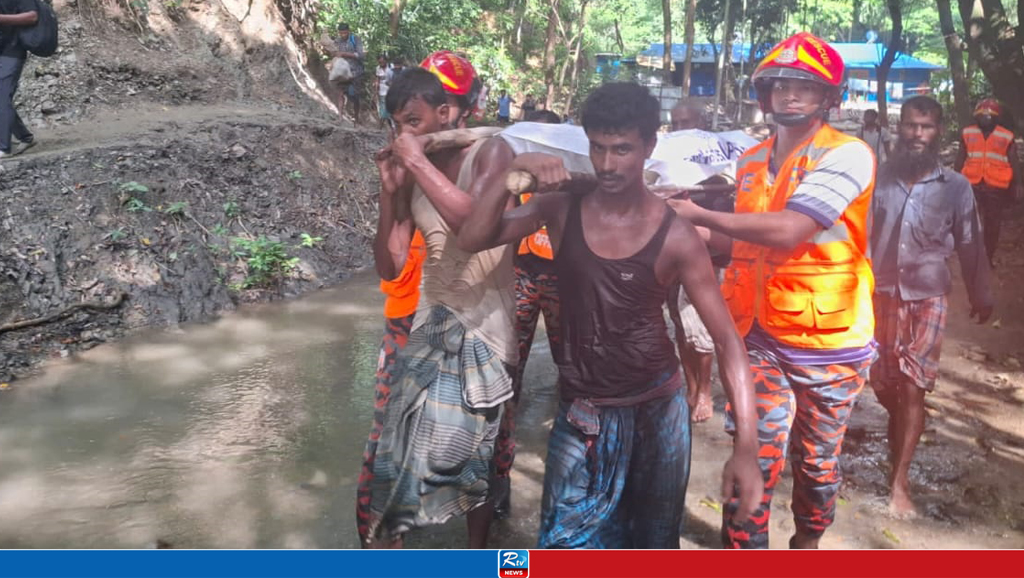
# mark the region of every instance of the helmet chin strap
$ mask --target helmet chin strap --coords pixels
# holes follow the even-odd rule
[[[773,113],[772,116],[775,122],[779,125],[787,127],[795,127],[808,124],[819,118],[824,121],[827,120],[830,108],[825,105],[832,102],[827,93],[816,112],[808,113]]]

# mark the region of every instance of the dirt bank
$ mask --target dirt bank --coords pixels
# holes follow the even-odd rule
[[[0,166],[0,383],[26,373],[40,358],[67,356],[140,327],[208,319],[240,302],[272,299],[316,289],[335,282],[368,262],[378,186],[370,156],[384,144],[381,132],[351,130],[351,124],[339,122],[316,54],[310,51],[313,19],[308,0],[243,0],[160,2],[105,0],[56,0],[62,46],[53,58],[29,58],[15,104],[40,144],[29,153]],[[81,303],[93,304],[44,323],[11,329],[11,323],[53,316]]]
[[[66,356],[138,327],[207,319],[241,301],[264,300],[309,291],[335,282],[368,262],[375,215],[376,173],[367,153],[382,146],[382,135],[342,129],[317,119],[245,107],[140,110],[51,133],[36,153],[2,165],[4,210],[0,215],[0,324],[46,315],[83,301],[108,302],[123,293],[127,298],[121,306],[110,310],[78,310],[60,321],[0,334],[0,380],[7,381],[44,356]],[[132,131],[119,134],[118,126]]]

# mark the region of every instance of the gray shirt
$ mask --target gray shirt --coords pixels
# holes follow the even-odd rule
[[[962,274],[972,307],[993,306],[989,266],[984,249],[980,223],[971,186],[963,175],[944,167],[938,168],[908,189],[907,185],[895,177],[892,165],[887,162],[880,170],[872,201],[871,254],[877,292],[896,293],[904,300],[918,300],[950,293],[952,275],[946,260],[956,251],[960,262]]]

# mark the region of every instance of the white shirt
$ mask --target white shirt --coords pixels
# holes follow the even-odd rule
[[[862,128],[859,132],[858,136],[868,145],[875,154],[878,163],[880,164],[886,160],[887,156],[885,150],[885,144],[891,142],[891,137],[889,131],[884,128],[870,131]]]
[[[391,81],[393,77],[393,70],[389,65],[383,68],[379,66],[375,67],[375,72],[378,83],[378,96],[386,96]]]

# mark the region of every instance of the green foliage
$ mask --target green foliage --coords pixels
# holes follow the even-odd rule
[[[294,181],[303,178],[303,173],[299,170],[294,170],[287,173],[287,178]]]
[[[211,233],[222,236],[229,233],[229,229],[225,227],[222,223],[216,223],[211,229]]]
[[[119,189],[124,192],[133,193],[145,193],[149,191],[148,187],[139,183],[135,181],[131,181],[120,184]]]
[[[229,219],[237,217],[240,213],[240,209],[238,203],[234,201],[229,201],[224,203],[223,208],[225,216]]]
[[[127,237],[127,233],[121,228],[117,228],[108,232],[106,236],[113,244]]]
[[[312,248],[323,241],[323,238],[319,236],[315,237],[312,236],[307,233],[302,233],[300,246],[306,248]]]
[[[229,240],[232,252],[236,257],[244,259],[247,265],[248,274],[238,288],[245,289],[255,287],[264,287],[278,283],[291,274],[299,262],[298,258],[288,257],[287,248],[282,242],[271,240],[261,234],[256,240],[240,237],[234,237]]]
[[[172,203],[162,211],[166,214],[173,216],[181,216],[185,214],[188,209],[188,203],[183,201],[178,201]]]
[[[147,211],[148,212],[153,210],[149,207],[140,199],[136,197],[130,197],[124,202],[125,209],[129,212]]]

